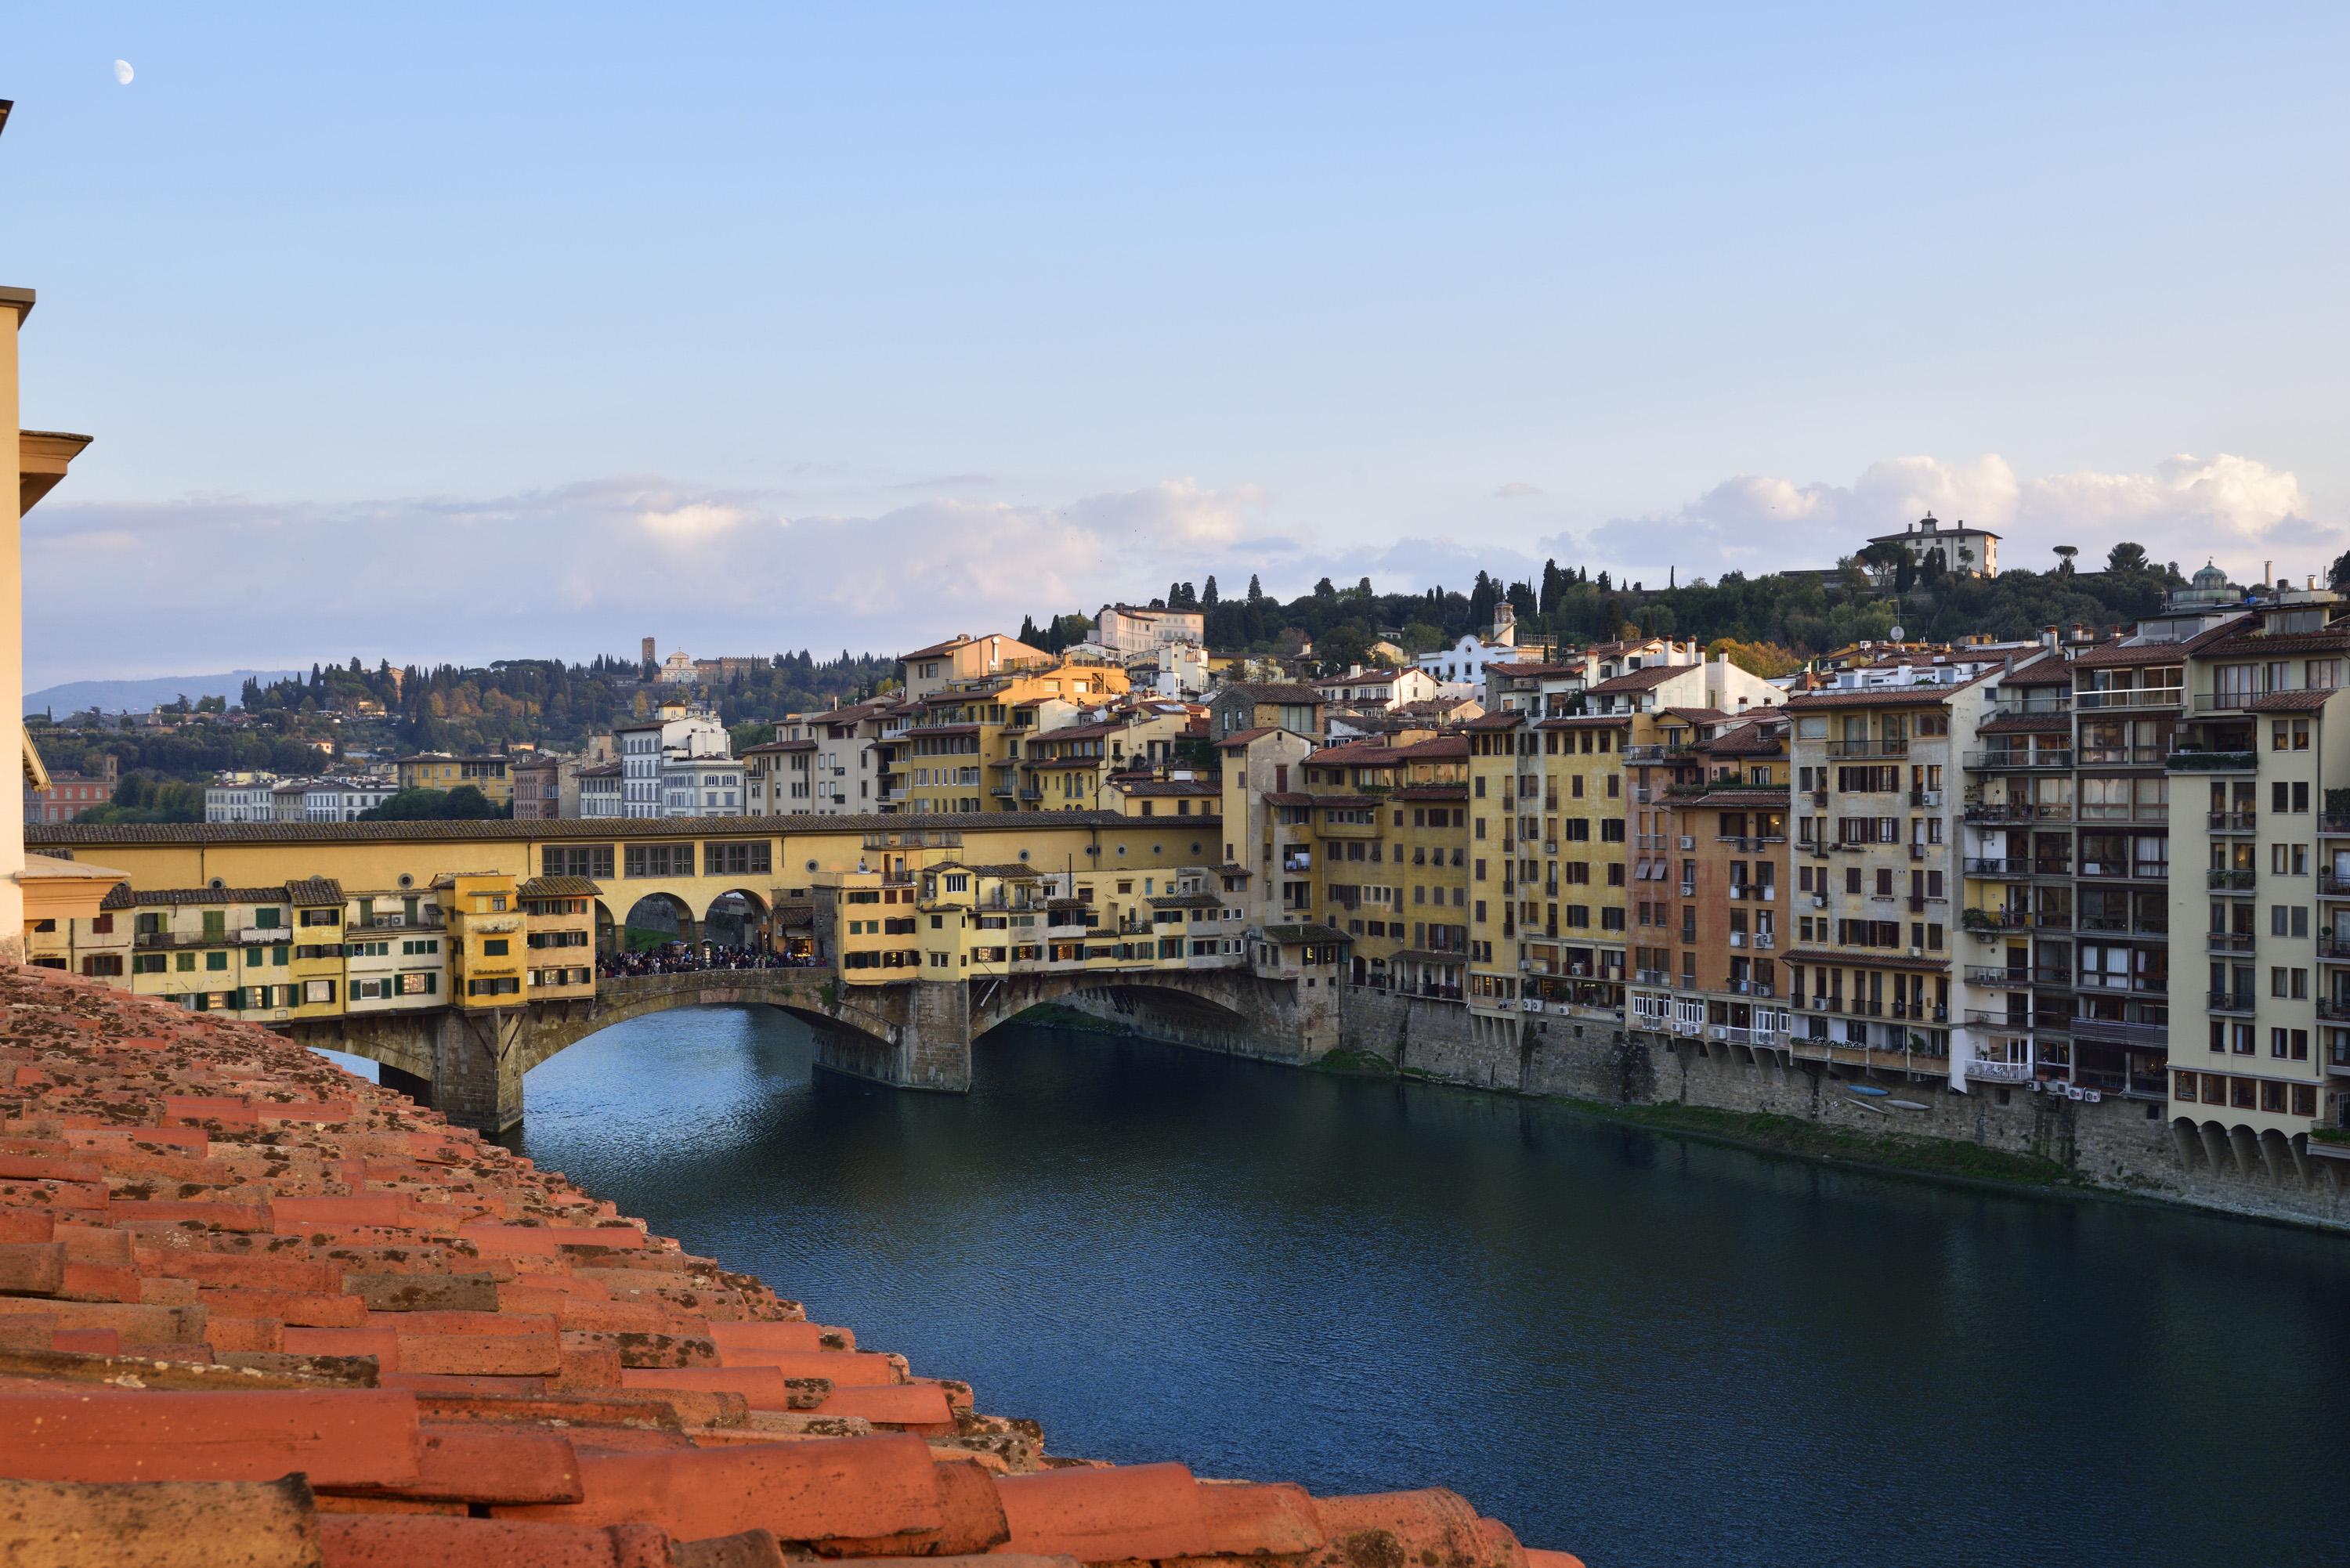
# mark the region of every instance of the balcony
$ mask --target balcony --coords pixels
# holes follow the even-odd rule
[[[2011,989],[2022,989],[2029,985],[2031,971],[2023,968],[1977,965],[1966,967],[1964,973],[1969,983]]]
[[[2350,873],[2330,870],[2320,870],[2317,875],[2317,891],[2321,896],[2334,897],[2350,897]]]
[[[1960,923],[1963,929],[1981,935],[1986,935],[2030,929],[2031,919],[2027,911],[2020,909],[1986,909],[1970,908],[1961,910]]]
[[[2029,1061],[1995,1060],[1976,1058],[1968,1062],[1965,1074],[1970,1079],[1999,1084],[2022,1084],[2030,1082],[2034,1072]]]
[[[2255,887],[2256,874],[2251,868],[2211,868],[2207,870],[2207,888],[2215,890],[2251,890]]]
[[[1908,742],[1903,739],[1831,740],[1826,743],[1825,753],[1830,759],[1896,758],[1908,756]]]
[[[2169,1026],[2166,1023],[2110,1020],[2082,1015],[2071,1020],[2070,1032],[2075,1040],[2149,1048],[2168,1048]]]
[[[2075,705],[2081,710],[2095,710],[2180,707],[2183,701],[2183,688],[2164,686],[2160,687],[2076,691],[2074,697]]]
[[[1970,771],[2014,771],[2069,769],[2074,763],[2071,750],[2043,749],[2035,751],[2020,748],[2002,748],[1996,750],[1965,753],[1964,766]]]
[[[1964,874],[1970,877],[1996,879],[2022,880],[2031,876],[2031,864],[2027,859],[2017,857],[1969,857],[1964,859]]]
[[[2321,815],[2318,820],[2318,832],[2323,835],[2350,835],[2350,814],[2329,813]]]
[[[2002,691],[1994,700],[1991,709],[1993,717],[2005,718],[2070,713],[2074,707],[2074,694],[2068,691],[2033,688],[2025,694]]]
[[[2237,1015],[2249,1015],[2254,1012],[2256,1004],[2255,992],[2249,989],[2230,991],[2214,991],[2207,993],[2206,1008],[2210,1012]]]
[[[2334,996],[2318,998],[2315,1003],[2315,1012],[2320,1019],[2337,1023],[2350,1020],[2350,995],[2338,994]]]
[[[2078,753],[2079,764],[2085,768],[2095,766],[2131,766],[2150,767],[2162,766],[2168,753],[2166,748],[2158,746],[2105,745],[2084,745]]]
[[[2316,938],[2316,952],[2320,959],[2334,961],[2350,961],[2350,937],[2330,931],[2321,931]]]
[[[2168,881],[2168,862],[2136,862],[2115,860],[2085,859],[2081,862],[2077,875],[2084,879]]]
[[[1966,823],[1983,826],[2022,825],[2070,822],[2074,815],[2073,802],[2067,801],[2041,803],[2015,801],[1970,804],[1963,808],[1962,816]]]
[[[2209,830],[2215,833],[2250,833],[2257,830],[2257,813],[2252,811],[2212,811],[2206,814]]]
[[[2213,953],[2250,953],[2253,949],[2254,937],[2250,933],[2220,931],[2208,932],[2207,940],[2207,950]],[[2324,951],[2323,940],[2321,939],[2321,957]]]
[[[2246,751],[2177,750],[2168,753],[2164,759],[2164,766],[2170,772],[2193,773],[2251,771],[2257,766],[2257,753]]]

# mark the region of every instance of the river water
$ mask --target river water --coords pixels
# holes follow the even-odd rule
[[[968,1098],[896,1094],[812,1071],[810,1035],[777,1012],[716,1009],[665,1013],[598,1033],[531,1073],[519,1147],[700,1251],[750,1272],[926,1373],[970,1379],[984,1411],[1040,1417],[1053,1450],[1126,1461],[1180,1458],[1202,1475],[1298,1480],[1318,1492],[1450,1485],[1536,1544],[1578,1552],[1596,1568],[1644,1564],[2336,1563],[2350,1562],[2350,1241],[2147,1206],[2000,1193],[1821,1167],[1617,1127],[1558,1108],[1442,1088],[1336,1078],[1107,1035],[1014,1026],[982,1043]]]

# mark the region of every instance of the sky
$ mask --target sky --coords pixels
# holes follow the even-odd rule
[[[2350,544],[2342,268],[2350,223],[2349,7],[902,6],[516,5],[24,7],[0,65],[0,282],[39,291],[22,346],[25,421],[99,438],[26,524],[28,683],[388,657],[397,662],[662,651],[893,650],[1204,580],[1294,595],[1324,575],[1402,591],[1561,562],[1637,580],[1824,565],[1929,510],[2002,532],[2010,567],[2135,538],[2158,560],[2319,573]]]

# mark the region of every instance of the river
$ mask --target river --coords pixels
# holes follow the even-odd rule
[[[812,1071],[810,1035],[778,1012],[711,1009],[660,1014],[598,1033],[531,1073],[518,1147],[699,1251],[748,1271],[926,1373],[970,1379],[984,1411],[1040,1417],[1053,1450],[1126,1461],[1179,1458],[1202,1475],[1302,1480],[1317,1492],[1451,1485],[1534,1543],[1577,1552],[1596,1568],[1660,1564],[2336,1563],[2350,1560],[2350,1241],[2151,1206],[1997,1192],[1829,1168],[1618,1127],[1563,1108],[1437,1087],[1336,1078],[1104,1034],[1013,1026],[982,1043],[968,1098],[896,1094]]]

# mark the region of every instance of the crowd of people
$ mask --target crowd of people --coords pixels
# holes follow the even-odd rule
[[[712,942],[690,943],[680,941],[633,952],[599,954],[598,961],[598,979],[606,979],[724,971],[800,969],[820,967],[814,956],[797,956],[751,946],[732,946]]]

